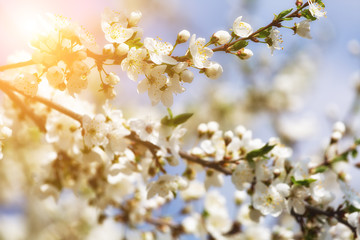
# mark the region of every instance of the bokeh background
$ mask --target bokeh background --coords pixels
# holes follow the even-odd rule
[[[185,85],[186,92],[175,97],[175,103],[172,109],[175,114],[187,111],[196,112],[189,127],[193,131],[198,123],[214,120],[218,121],[224,130],[232,129],[240,123],[253,131],[253,135],[265,141],[272,136],[278,136],[287,144],[294,148],[294,161],[304,161],[313,160],[320,156],[329,139],[334,121],[344,120],[350,128],[348,139],[343,142],[344,147],[355,136],[360,136],[360,117],[357,113],[359,102],[356,86],[360,89],[360,25],[360,0],[347,0],[343,1],[325,0],[327,17],[311,23],[311,40],[295,36],[290,29],[280,29],[283,39],[282,50],[274,52],[273,57],[266,45],[250,43],[248,47],[254,52],[254,56],[246,61],[241,61],[234,56],[223,53],[215,53],[213,59],[223,65],[224,73],[219,80],[210,80],[195,72],[194,83]],[[143,15],[140,25],[144,30],[144,37],[160,37],[167,42],[174,43],[178,32],[185,29],[207,39],[218,30],[229,30],[235,18],[240,16],[255,29],[267,25],[272,19],[274,14],[295,6],[295,0],[279,0],[275,1],[259,0],[132,0],[82,1],[64,0],[60,1],[34,0],[0,0],[0,65],[6,64],[9,56],[22,51],[32,52],[28,44],[37,28],[37,18],[43,16],[48,12],[68,17],[94,35],[100,49],[106,43],[100,25],[102,10],[107,7],[126,12],[139,9]],[[158,118],[166,114],[166,108],[160,105],[152,108],[147,96],[135,94],[137,84],[131,81],[119,69],[113,68],[121,76],[121,82],[117,89],[118,95],[113,104],[124,110],[126,117],[143,116],[151,118]],[[0,224],[11,223],[7,217],[14,213],[18,213],[18,205],[1,204],[0,209]],[[221,191],[231,200],[234,189],[227,178],[227,185]],[[359,172],[354,167],[347,170],[354,176],[352,185],[359,193],[360,185],[356,184],[356,176]],[[183,55],[188,45],[184,44],[174,52]],[[293,27],[293,22],[286,22],[287,26]],[[171,215],[171,207],[167,210]]]

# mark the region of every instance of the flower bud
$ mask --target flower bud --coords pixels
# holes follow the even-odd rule
[[[22,73],[24,74],[19,74],[16,78],[14,82],[14,87],[24,93],[24,94],[32,97],[35,96],[38,90],[38,77],[32,74],[26,73]]]
[[[245,127],[241,125],[239,125],[235,128],[235,132],[238,137],[240,137],[241,140],[242,137],[245,133],[247,131]]]
[[[213,34],[213,38],[215,42],[215,43],[224,44],[230,41],[231,37],[231,36],[227,31],[221,30]]]
[[[103,48],[103,55],[109,56],[113,56],[115,52],[115,48],[113,44],[106,44]]]
[[[208,130],[210,133],[214,133],[219,130],[219,123],[218,123],[215,121],[211,121],[206,125],[208,126]]]
[[[208,78],[212,79],[216,79],[220,77],[223,71],[223,69],[221,65],[215,62],[211,62],[210,66],[211,67],[205,68],[205,73]]]
[[[310,24],[311,20],[305,19],[307,20],[304,20],[299,23],[295,23],[295,27],[294,32],[300,36],[304,38],[310,39],[312,38],[310,34]]]
[[[183,70],[185,71],[181,72],[180,76],[181,80],[185,82],[190,83],[193,81],[194,77],[193,71],[192,73],[190,70]]]
[[[203,123],[202,123],[198,126],[197,130],[199,134],[199,135],[203,135],[204,134],[208,131],[208,127],[207,124]]]
[[[186,30],[183,30],[179,32],[177,38],[177,43],[182,44],[180,43],[185,43],[190,37],[190,32]]]
[[[128,20],[128,27],[132,27],[137,25],[140,20],[142,16],[142,13],[139,11],[134,11],[133,13],[132,11]]]
[[[62,69],[60,67],[56,66],[53,66],[49,68],[46,74],[46,77],[49,83],[52,87],[57,88],[63,83],[64,83],[64,73]]]
[[[76,75],[80,75],[84,74],[87,75],[90,69],[89,69],[88,65],[81,61],[75,61],[72,66],[72,73]]]
[[[245,60],[246,60],[253,56],[253,52],[249,49],[241,48],[243,49],[240,49],[237,53],[237,55],[240,59]]]
[[[87,54],[86,51],[82,50],[78,51],[77,50],[76,55],[78,60],[83,60],[87,58]]]
[[[187,66],[188,68],[188,64],[185,62],[179,62],[179,63],[175,65],[172,69],[177,73],[179,74],[183,71],[186,70]]]
[[[303,0],[297,0],[295,4],[295,5],[299,7],[302,6],[303,2]]]
[[[113,86],[117,84],[120,80],[120,78],[115,74],[111,72],[110,71],[110,74],[109,74],[105,77],[104,82],[105,84]]]
[[[336,131],[332,133],[331,138],[331,142],[335,142],[339,141],[342,137],[342,134],[340,132]]]
[[[127,54],[129,50],[129,46],[128,45],[124,43],[120,43],[117,47],[115,51],[115,54],[120,57],[123,56]]]
[[[236,191],[235,194],[235,203],[236,205],[240,205],[245,201],[247,197],[247,193],[244,191]]]
[[[336,226],[334,225],[338,224],[338,220],[336,218],[332,217],[330,218],[328,218],[328,224],[331,226]]]
[[[344,134],[346,129],[345,124],[342,122],[339,121],[335,123],[333,127],[333,131],[336,132],[336,131],[342,133],[340,134]]]

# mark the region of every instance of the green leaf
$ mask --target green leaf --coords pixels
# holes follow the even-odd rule
[[[315,1],[317,2],[317,4],[323,8],[325,8],[325,4],[320,0]]]
[[[291,17],[286,17],[281,20],[288,21],[293,20],[293,18]]]
[[[354,142],[355,145],[360,145],[360,139],[356,139]]]
[[[351,154],[352,158],[356,158],[358,154],[358,151],[356,149],[352,151]]]
[[[277,17],[278,20],[282,19],[284,17],[290,13],[293,9],[293,8],[289,9],[288,9],[281,12]]]
[[[294,176],[291,176],[291,181],[292,181],[294,185],[304,186],[309,187],[311,183],[315,182],[316,181],[318,180],[314,179],[309,178],[311,179],[295,180]]]
[[[236,51],[237,51],[247,46],[248,45],[248,41],[242,40],[241,40],[237,42],[233,45],[232,44],[231,50]]]
[[[193,114],[194,113],[186,113],[180,114],[174,117],[172,117],[172,113],[171,112],[171,116],[166,116],[161,119],[161,124],[167,126],[171,127],[175,127],[181,124],[186,122]]]
[[[347,158],[348,152],[346,152],[334,158],[330,161],[331,163],[332,164],[343,161],[347,162],[348,160]]]
[[[173,125],[176,126],[181,125],[179,124],[185,123],[192,115],[193,117],[193,113],[184,113],[179,115],[178,115],[173,118]]]
[[[269,36],[272,28],[270,28],[272,27],[268,28],[264,30],[262,30],[258,35],[257,33],[256,37],[261,38],[265,38]]]
[[[206,218],[210,216],[209,212],[204,209],[202,213],[202,215],[205,219]]]
[[[315,169],[315,174],[318,173],[322,173],[328,170],[329,168],[326,166],[320,166]]]
[[[270,152],[275,146],[276,145],[270,145],[267,143],[266,145],[259,149],[256,149],[248,153],[247,154],[245,158],[249,161],[251,161],[255,158],[260,157],[264,157],[264,155]]]
[[[311,15],[313,14],[310,13],[309,9],[305,9],[307,10],[303,10],[301,13],[301,15],[307,19],[308,19],[313,21],[317,19]]]
[[[356,212],[360,212],[360,209],[359,209],[352,205],[348,205],[347,208],[348,212],[351,213]]]
[[[135,39],[131,39],[125,42],[128,46],[129,44],[129,48],[133,47],[138,48],[142,47],[143,45],[142,41],[141,43],[141,38],[137,38]]]

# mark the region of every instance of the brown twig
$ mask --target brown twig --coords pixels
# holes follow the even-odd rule
[[[211,168],[218,171],[223,173],[226,175],[231,175],[232,173],[231,171],[223,167],[217,162],[208,161],[195,156],[189,154],[184,151],[179,151],[179,155],[186,160],[190,162],[196,163],[208,168]],[[136,134],[137,133],[132,132],[131,134],[127,136],[127,138],[133,141],[140,143],[151,151],[153,155],[156,155],[156,153],[160,148],[160,147],[148,141],[144,141],[139,138]]]
[[[125,137],[144,146],[149,150],[155,159],[156,163],[156,165],[160,170],[161,172],[166,173],[166,171],[162,165],[161,164],[159,160],[159,158],[157,154],[157,151],[160,150],[160,147],[148,141],[144,141],[139,138],[135,132],[131,132],[131,134]]]
[[[34,100],[43,104],[66,115],[82,123],[82,118],[83,116],[68,109],[43,97],[39,96],[36,96],[32,97],[27,95],[13,86],[11,84],[9,81],[1,80],[0,78],[0,87],[5,93],[5,91],[10,92],[17,92],[30,99]]]
[[[33,120],[33,121],[39,128],[42,132],[46,132],[45,123],[45,119],[37,115],[30,109],[29,110],[29,106],[24,103],[15,93],[10,90],[5,88],[1,88],[1,85],[0,88],[16,105],[29,117]]]
[[[29,61],[22,62],[11,64],[0,66],[0,71],[3,71],[11,69],[23,67],[35,64],[32,60],[27,60]]]
[[[204,160],[204,159],[189,154],[183,151],[180,151],[179,154],[180,156],[188,161],[199,164],[205,167],[211,168],[218,171],[223,173],[226,175],[231,175],[232,173],[231,171],[223,167],[217,162]]]
[[[356,228],[349,224],[347,220],[345,220],[340,212],[340,210],[324,210],[317,208],[313,206],[308,205],[306,206],[307,212],[307,214],[309,214],[313,216],[319,215],[323,215],[327,217],[336,219],[336,220],[349,228],[353,233],[355,239],[357,236]],[[297,221],[300,225],[303,232],[305,231],[305,227],[304,218],[307,216],[303,215],[297,214],[293,211],[291,211],[291,214],[295,217]]]

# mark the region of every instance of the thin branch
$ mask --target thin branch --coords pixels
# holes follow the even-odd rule
[[[14,91],[19,93],[28,98],[34,100],[43,104],[66,115],[82,123],[82,118],[83,116],[68,109],[58,104],[53,102],[50,100],[40,96],[36,96],[32,97],[27,95],[13,86],[11,84],[9,81],[1,80],[0,78],[0,88],[5,92],[10,92],[10,90],[14,92]]]
[[[334,218],[339,222],[343,224],[349,228],[353,233],[355,238],[357,237],[356,228],[354,227],[350,224],[341,216],[340,216],[338,211],[325,211],[321,209],[309,205],[305,208],[312,214],[323,215],[332,218]]]
[[[24,113],[33,120],[33,121],[39,128],[42,132],[46,132],[45,123],[45,119],[37,115],[30,109],[28,105],[27,105],[14,93],[8,89],[1,88],[2,91],[18,106],[19,106]]]
[[[159,160],[159,158],[157,154],[157,151],[160,150],[160,147],[148,141],[144,141],[139,138],[135,132],[131,132],[131,134],[125,137],[144,146],[149,150],[155,159],[156,165],[160,170],[161,172],[166,173],[166,171],[161,164]]]
[[[256,31],[251,34],[247,37],[243,38],[240,38],[235,41],[213,49],[212,48],[213,52],[221,51],[225,51],[236,43],[243,40],[249,40],[255,39],[257,34],[269,28],[274,26],[278,26],[283,20],[279,19],[273,19],[271,23],[270,23],[264,27],[260,28]],[[298,17],[299,16],[299,12],[307,6],[309,5],[309,3],[305,3],[299,8],[285,17],[286,18],[294,17]]]
[[[52,101],[45,98],[38,96],[36,96],[32,98],[34,100],[44,104],[45,105],[53,109],[70,117],[79,122],[82,124],[82,120],[83,116],[80,114],[74,112]]]
[[[232,173],[231,171],[221,166],[219,162],[208,161],[195,156],[189,154],[184,151],[179,151],[179,155],[186,160],[195,163],[199,164],[205,167],[211,168],[218,171],[223,173],[226,175],[231,175]],[[139,143],[146,147],[151,151],[153,155],[160,149],[160,147],[148,141],[144,141],[139,138],[136,134],[137,133],[132,132],[131,134],[126,137],[127,138],[134,141]]]
[[[231,171],[221,166],[220,166],[219,162],[209,161],[203,159],[189,154],[183,151],[180,151],[179,154],[180,156],[188,161],[199,164],[205,167],[211,168],[223,173],[226,175],[231,175],[232,173]]]
[[[0,71],[3,71],[11,69],[23,67],[35,64],[32,60],[27,61],[23,62],[22,62],[11,64],[0,66]]]

